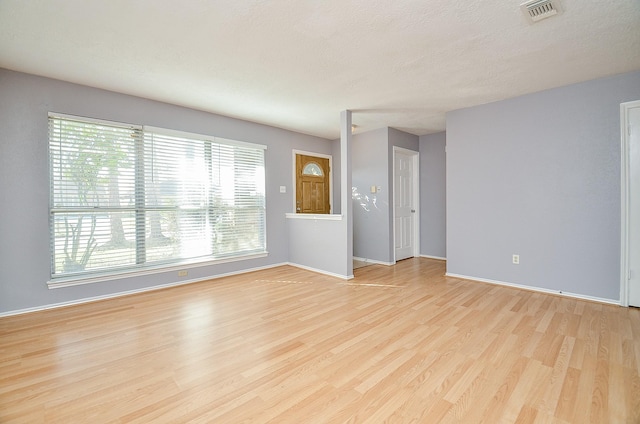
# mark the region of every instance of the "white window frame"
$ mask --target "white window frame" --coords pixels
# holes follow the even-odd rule
[[[211,255],[194,258],[178,259],[160,263],[139,263],[111,269],[102,269],[98,271],[86,270],[75,273],[55,273],[55,252],[54,242],[55,238],[53,218],[56,213],[61,213],[65,208],[55,208],[54,203],[54,177],[52,169],[50,173],[51,180],[49,217],[50,215],[51,261],[51,278],[47,283],[49,288],[53,288],[111,280],[134,276],[152,274],[216,264],[257,258],[267,256],[266,219],[266,183],[263,178],[261,190],[264,197],[261,215],[262,222],[259,226],[261,233],[262,246],[250,252],[243,252],[236,254],[227,254],[217,257]],[[56,113],[49,113],[49,119],[71,120],[87,124],[113,126],[138,132],[140,137],[139,142],[144,143],[145,133],[150,133],[214,143],[220,145],[247,148],[262,152],[262,173],[264,170],[266,145],[262,145],[200,134],[148,126],[127,124],[116,122]],[[51,150],[48,155],[50,167],[53,167],[53,154]],[[141,183],[136,176],[136,186]],[[52,143],[50,134],[49,139],[50,150]],[[136,212],[140,206],[136,202]],[[148,209],[144,205],[143,212]],[[136,242],[136,252],[139,247]]]

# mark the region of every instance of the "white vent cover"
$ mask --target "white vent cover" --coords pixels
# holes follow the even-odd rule
[[[548,18],[557,14],[562,13],[562,11],[559,0],[530,0],[520,5],[522,11],[530,22],[536,22]]]

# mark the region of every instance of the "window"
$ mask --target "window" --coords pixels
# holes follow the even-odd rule
[[[264,146],[217,138],[148,127],[129,125],[58,115],[49,115],[49,141],[51,184],[50,204],[51,278],[79,276],[189,262],[195,262],[266,253],[265,218]]]
[[[306,165],[305,166],[302,172],[303,175],[324,176],[323,172],[319,165],[315,163],[311,162]]]

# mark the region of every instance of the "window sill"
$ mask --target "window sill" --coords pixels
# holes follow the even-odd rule
[[[341,214],[317,214],[295,213],[286,213],[286,219],[295,219],[318,220],[334,220],[338,221],[343,219]]]
[[[57,278],[47,281],[47,285],[49,289],[54,289],[102,282],[162,273],[170,272],[174,272],[212,265],[260,258],[268,256],[268,251],[254,254],[239,256],[213,260],[197,261],[187,261],[180,263],[165,265],[160,265],[156,267],[149,267],[142,269],[131,270],[116,272],[96,274],[92,274],[87,276],[66,277]]]

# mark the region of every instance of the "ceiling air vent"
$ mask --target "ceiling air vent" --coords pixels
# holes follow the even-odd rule
[[[531,0],[520,5],[522,11],[529,21],[533,23],[553,16],[562,12],[559,0]]]

